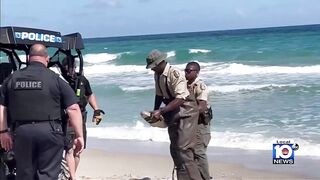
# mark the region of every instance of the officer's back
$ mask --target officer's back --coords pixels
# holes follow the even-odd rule
[[[13,74],[11,84],[12,89],[8,92],[10,100],[8,106],[9,108],[14,109],[14,113],[11,114],[12,118],[17,122],[22,121],[53,120],[61,118],[60,109],[60,101],[61,103],[59,87],[57,81],[58,75],[46,68],[44,64],[36,61],[31,61],[29,65],[25,68]],[[27,112],[33,112],[31,113],[25,113]]]
[[[77,146],[80,152],[83,150],[83,140],[80,109],[77,103],[77,99],[73,91],[68,84],[59,78],[59,76],[47,68],[49,58],[46,47],[40,44],[35,44],[30,48],[29,59],[29,65],[24,69],[17,71],[7,78],[3,84],[2,94],[4,101],[0,103],[8,109],[8,116],[12,121],[15,136],[14,139],[14,149],[17,165],[17,180],[31,180],[36,179],[45,180],[57,179],[60,169],[64,144],[64,137],[61,124],[61,108],[66,110],[72,122],[71,123],[75,128],[78,142]],[[7,150],[11,148],[9,143],[10,137],[1,136],[1,141],[7,141],[3,144],[9,144],[4,148]]]

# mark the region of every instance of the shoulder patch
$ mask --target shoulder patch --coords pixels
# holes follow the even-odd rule
[[[179,78],[180,77],[180,73],[176,70],[175,71],[174,69],[173,74],[175,77],[175,78]]]
[[[206,88],[206,85],[203,83],[200,84],[200,89],[203,90],[207,89]]]

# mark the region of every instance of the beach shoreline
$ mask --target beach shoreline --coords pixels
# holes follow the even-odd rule
[[[116,140],[99,139],[95,138],[88,138],[88,147],[83,153],[77,174],[78,179],[102,180],[115,179],[152,179],[172,179],[171,176],[173,165],[169,152],[169,144],[150,141]],[[210,172],[214,179],[319,179],[320,175],[315,173],[313,174],[301,168],[305,164],[285,165],[275,165],[271,164],[271,158],[262,158],[258,155],[254,156],[255,152],[251,152],[235,150],[226,151],[225,149],[209,147],[208,152],[208,157],[210,165]],[[304,168],[309,169],[316,164],[320,161],[315,159],[313,164]],[[266,159],[269,159],[270,165],[263,164]],[[262,163],[255,164],[257,161]],[[245,158],[246,162],[242,162]]]

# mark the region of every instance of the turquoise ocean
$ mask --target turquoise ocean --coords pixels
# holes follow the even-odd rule
[[[210,100],[213,107],[214,117],[211,127],[212,139],[209,146],[228,148],[238,148],[246,150],[272,150],[272,144],[279,140],[288,140],[299,144],[300,149],[294,153],[299,156],[320,156],[320,34],[320,25],[305,26],[219,31],[167,34],[85,39],[85,48],[83,55],[85,63],[84,70],[85,75],[89,80],[100,106],[106,113],[101,124],[97,126],[91,123],[92,109],[88,107],[88,136],[106,139],[118,139],[163,142],[169,142],[166,129],[152,128],[141,119],[139,111],[152,110],[154,101],[154,88],[153,71],[145,69],[145,58],[152,49],[158,49],[167,53],[169,63],[182,71],[188,61],[196,61],[200,63],[201,67],[200,77],[205,81],[210,91]]]

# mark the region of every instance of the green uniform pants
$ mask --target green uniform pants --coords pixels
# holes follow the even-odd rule
[[[210,180],[210,175],[209,170],[208,159],[206,154],[207,148],[211,138],[210,129],[210,123],[209,125],[199,124],[196,136],[197,138],[197,142],[195,148],[195,159],[201,174],[203,180]]]
[[[178,180],[200,180],[202,179],[197,165],[195,161],[195,146],[197,141],[196,136],[198,125],[197,126],[198,118],[198,112],[190,116],[182,118],[173,123],[168,127],[168,131],[171,143],[170,146],[170,152],[177,170],[177,176]]]

